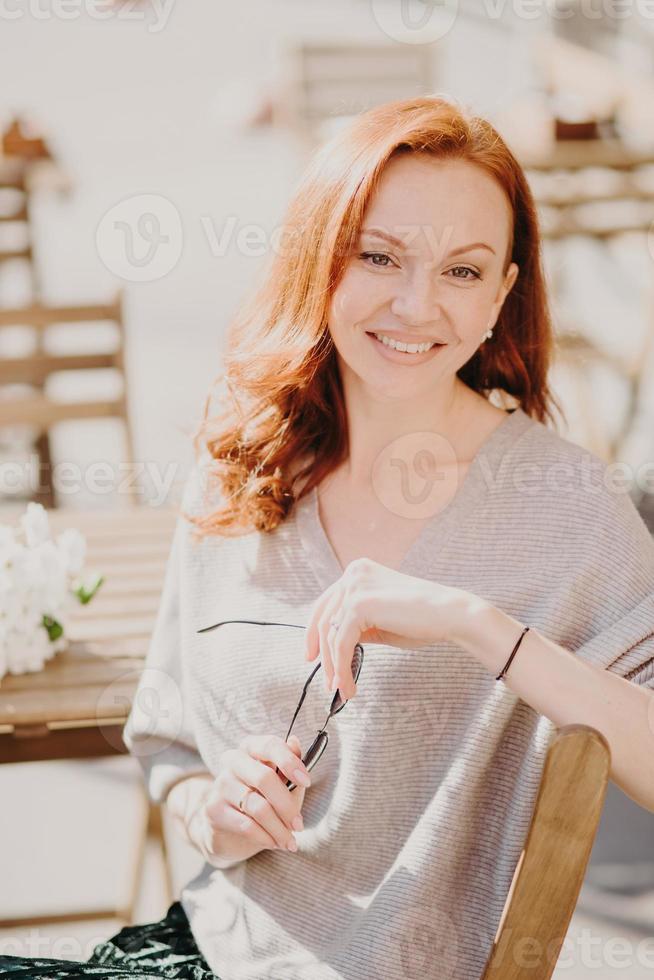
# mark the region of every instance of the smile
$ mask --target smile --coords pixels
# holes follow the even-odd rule
[[[393,340],[383,334],[366,333],[381,355],[394,362],[407,364],[411,363],[420,364],[436,355],[446,345],[436,342],[427,342],[420,344],[408,344]]]

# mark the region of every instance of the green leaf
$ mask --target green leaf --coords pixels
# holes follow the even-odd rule
[[[74,593],[82,604],[86,604],[91,600],[98,590],[101,585],[104,581],[104,577],[98,574],[95,579],[91,579],[89,584],[82,584],[74,590]]]
[[[46,629],[48,633],[50,641],[54,641],[63,635],[63,627],[59,622],[48,616],[44,615],[42,620],[42,624]]]

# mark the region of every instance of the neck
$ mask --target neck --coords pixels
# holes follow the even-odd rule
[[[349,456],[342,466],[342,477],[353,487],[371,487],[374,467],[399,465],[400,458],[410,467],[420,465],[419,455],[422,450],[426,450],[429,465],[451,465],[459,458],[463,460],[466,454],[466,430],[470,428],[471,409],[477,408],[472,403],[484,401],[482,397],[472,392],[456,377],[448,387],[429,394],[423,398],[415,398],[402,402],[379,393],[372,393],[356,384],[344,384],[345,405],[348,422]],[[383,464],[385,452],[388,457]]]

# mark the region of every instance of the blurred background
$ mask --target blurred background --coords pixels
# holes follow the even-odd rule
[[[170,0],[118,2],[13,0],[0,6],[0,507],[34,501],[83,513],[174,506],[193,456],[190,443],[212,379],[219,373],[222,338],[230,316],[260,278],[290,195],[313,149],[354,114],[383,101],[426,93],[451,96],[491,119],[524,164],[540,210],[558,346],[551,381],[565,412],[558,431],[622,468],[629,490],[647,525],[654,530],[654,8],[644,0],[433,0],[335,0],[322,7],[293,0],[252,0],[241,6]],[[0,917],[32,916],[32,925],[0,927],[0,951],[81,959],[123,923],[117,917],[70,920],[66,907],[125,909],[132,894],[135,922],[159,918],[199,862],[145,806],[134,759],[120,758],[7,764],[0,769],[5,840],[0,843]],[[654,963],[654,819],[611,784],[559,977],[644,977]],[[613,946],[619,939],[631,952],[615,959]],[[162,859],[161,836],[168,842],[168,872]]]

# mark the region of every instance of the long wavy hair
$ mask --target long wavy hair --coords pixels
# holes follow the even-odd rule
[[[523,170],[492,124],[441,97],[421,97],[387,103],[362,113],[315,152],[286,211],[281,236],[262,283],[229,324],[221,374],[213,382],[204,406],[203,418],[193,439],[196,455],[210,455],[204,476],[219,492],[220,506],[201,516],[185,515],[197,528],[196,536],[245,534],[253,529],[271,531],[285,520],[295,504],[348,456],[346,414],[335,350],[328,327],[328,305],[358,238],[365,212],[389,160],[398,153],[427,152],[440,159],[469,161],[494,177],[505,192],[514,216],[508,258],[519,266],[518,279],[504,301],[491,342],[484,343],[457,373],[462,382],[488,399],[493,391],[509,395],[528,415],[542,422],[561,411],[547,384],[554,341],[543,271],[536,207]]]

